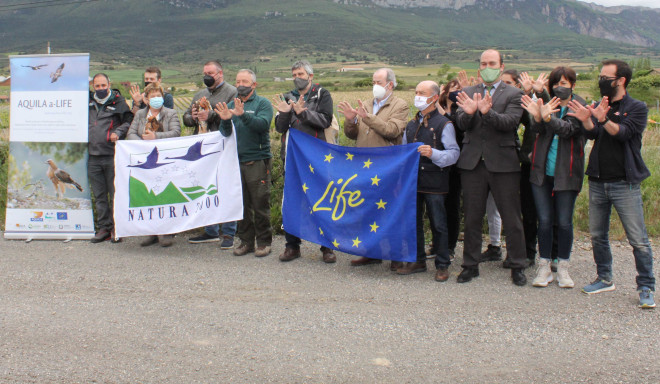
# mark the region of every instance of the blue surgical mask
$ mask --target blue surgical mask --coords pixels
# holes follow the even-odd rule
[[[163,105],[164,101],[163,97],[153,97],[149,99],[149,104],[152,108],[156,109],[160,109]]]

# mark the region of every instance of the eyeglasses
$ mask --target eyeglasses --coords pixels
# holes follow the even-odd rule
[[[607,80],[612,81],[617,79],[620,77],[616,77],[600,76],[598,78],[599,81],[603,80]]]

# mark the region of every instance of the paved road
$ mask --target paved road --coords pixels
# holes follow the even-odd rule
[[[316,246],[305,246],[303,258],[285,264],[276,260],[283,247],[283,238],[276,238],[273,255],[265,258],[237,257],[213,244],[189,245],[181,235],[172,248],[140,248],[136,238],[117,244],[68,243],[39,241],[28,243],[0,240],[0,383],[263,383],[509,383],[660,383],[660,310],[638,310],[631,251],[625,243],[615,247],[615,291],[589,297],[575,289],[516,287],[509,281],[509,273],[493,261],[481,266],[481,276],[471,283],[460,285],[455,282],[461,258],[450,269],[453,278],[445,284],[432,281],[434,271],[410,276],[391,275],[386,264],[351,268],[348,255],[339,255],[336,265],[323,264]],[[571,274],[579,287],[594,279],[595,271],[588,244],[577,242]],[[655,246],[656,263],[660,250]]]

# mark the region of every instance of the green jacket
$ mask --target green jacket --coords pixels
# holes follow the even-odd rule
[[[269,100],[263,97],[257,95],[256,90],[244,104],[244,113],[240,116],[232,116],[231,120],[222,120],[220,127],[220,132],[226,137],[232,134],[232,121],[236,130],[239,161],[244,162],[267,159],[272,158],[270,147],[270,126],[273,116],[273,111],[272,106]],[[230,109],[234,108],[234,100],[227,104]]]

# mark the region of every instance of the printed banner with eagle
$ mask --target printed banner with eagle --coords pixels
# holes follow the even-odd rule
[[[242,192],[235,134],[225,138],[218,132],[205,134],[157,140],[129,140],[117,142],[115,157],[115,190],[114,211],[115,229],[118,237],[172,234],[212,224],[241,220],[243,215]]]

